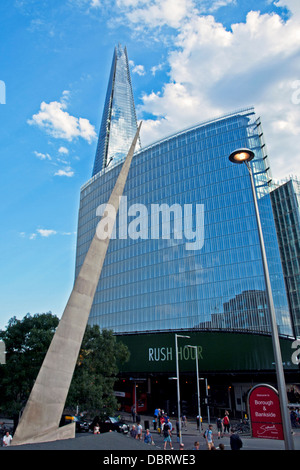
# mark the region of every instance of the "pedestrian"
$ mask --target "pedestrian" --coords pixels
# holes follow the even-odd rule
[[[205,432],[205,437],[208,450],[212,450],[213,446],[214,448],[213,435],[213,430],[212,432],[213,426],[210,424],[208,428]]]
[[[177,442],[180,442],[180,437],[179,422],[177,418],[176,423],[176,428]]]
[[[93,432],[95,434],[100,434],[100,427],[98,422],[97,422],[94,427]]]
[[[223,437],[223,429],[222,420],[220,416],[217,418],[216,425],[217,425],[218,439],[220,439],[220,437]]]
[[[154,442],[149,429],[147,429],[145,433],[144,440],[145,443],[148,444],[154,444]]]
[[[225,415],[223,419],[223,425],[224,435],[226,432],[227,429],[228,433],[230,432],[230,424],[229,415],[228,411],[225,411]]]
[[[223,443],[220,443],[218,447],[219,447],[219,450],[225,450],[225,447]]]
[[[160,412],[160,409],[158,408],[156,408],[154,412],[154,417],[153,422],[154,430],[156,430],[157,425],[158,421],[158,417]]]
[[[130,436],[135,439],[137,439],[137,430],[135,425],[133,425],[131,430],[130,432]]]
[[[185,415],[183,415],[182,418],[182,429],[183,429],[187,430],[187,419]]]
[[[165,422],[164,416],[162,411],[159,418],[161,432],[162,432],[163,426]]]
[[[173,427],[173,426],[169,418],[167,418],[167,422],[166,422],[168,425],[170,429],[172,435]]]
[[[131,408],[132,420],[134,422],[136,422],[136,408],[134,404],[133,404]]]
[[[9,446],[11,445],[12,437],[8,430],[3,438],[3,445],[5,446]]]
[[[231,450],[239,450],[242,448],[243,444],[241,439],[239,435],[232,428],[231,432],[230,441]]]
[[[164,450],[166,450],[167,444],[168,442],[169,444],[171,449],[173,449],[171,435],[171,431],[169,426],[168,423],[165,423],[163,427],[164,446]]]
[[[139,424],[137,424],[137,439],[140,440],[142,439],[142,426],[139,422]]]
[[[200,445],[198,441],[197,441],[193,443],[195,444],[194,445],[193,450],[199,450]]]
[[[184,443],[181,443],[179,447],[179,450],[184,450]]]
[[[290,413],[291,425],[292,427],[296,428],[297,426],[297,415],[294,409],[295,408],[292,408]]]

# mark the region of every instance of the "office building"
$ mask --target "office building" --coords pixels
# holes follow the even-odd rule
[[[277,186],[271,193],[271,198],[281,258],[284,276],[292,320],[295,336],[300,337],[300,182],[296,177],[292,177],[284,182],[275,186]]]
[[[107,91],[102,118],[95,161],[94,160],[93,176],[104,168],[115,163],[126,155],[131,144],[137,129],[137,124],[135,108],[128,62],[127,50],[119,44],[115,49],[114,52]]]
[[[291,362],[290,338],[293,334],[269,191],[271,178],[269,160],[263,138],[262,125],[253,108],[246,108],[193,126],[138,150],[133,159],[121,203],[113,238],[110,244],[89,319],[90,324],[113,330],[119,339],[127,344],[131,353],[130,361],[122,366],[120,388],[128,390],[139,383],[141,410],[147,400],[150,407],[169,396],[169,406],[174,402],[175,386],[168,380],[175,374],[175,333],[183,333],[191,338],[179,340],[180,367],[186,378],[182,393],[187,398],[195,388],[195,359],[191,348],[184,348],[185,344],[197,345],[199,350],[199,364],[201,373],[211,377],[215,407],[224,406],[241,413],[245,408],[245,393],[256,380],[276,380],[266,297],[266,289],[253,199],[248,172],[244,165],[233,165],[228,158],[231,152],[237,148],[248,147],[256,153],[252,163],[269,267],[273,296],[279,332],[282,337],[282,351],[287,369],[296,369]],[[81,188],[78,228],[76,267],[78,273],[113,187],[128,149],[129,141],[108,166],[109,155],[99,151],[110,141],[111,131],[107,128],[104,136],[101,130],[92,178]],[[132,133],[136,128],[133,98],[123,103],[131,118],[126,122]],[[111,87],[124,88],[119,81],[113,81],[111,74],[107,96],[111,96]],[[127,91],[129,70],[123,71],[124,87]],[[113,99],[109,114],[115,115]],[[122,123],[120,129],[121,143],[124,128]]]

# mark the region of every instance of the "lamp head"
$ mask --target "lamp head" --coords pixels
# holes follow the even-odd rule
[[[242,164],[242,163],[251,161],[254,157],[254,152],[249,149],[245,148],[241,148],[236,150],[230,154],[229,159],[232,163]]]

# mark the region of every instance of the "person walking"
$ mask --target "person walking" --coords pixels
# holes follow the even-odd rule
[[[200,445],[199,441],[195,441],[197,442],[194,442],[194,445],[193,450],[199,450],[200,446]]]
[[[148,444],[154,444],[152,436],[149,429],[147,429],[145,433],[144,440],[145,443]]]
[[[210,424],[208,428],[205,432],[205,437],[208,450],[212,450],[213,446],[214,448],[213,435],[213,430],[212,432],[213,426]]]
[[[228,411],[225,411],[225,415],[223,419],[223,425],[224,435],[226,432],[227,429],[228,433],[230,432],[230,424],[229,415]]]
[[[12,437],[8,430],[5,434],[5,436],[3,438],[3,445],[6,447],[11,445]]]
[[[173,449],[172,441],[171,436],[171,431],[170,427],[168,423],[165,423],[163,427],[164,446],[164,450],[166,450],[167,444],[168,442],[169,444],[171,449]]]
[[[142,439],[142,426],[139,422],[139,424],[137,424],[137,439],[140,440]]]
[[[232,428],[231,432],[230,441],[231,450],[239,450],[242,448],[243,444],[241,439],[239,435]]]
[[[154,430],[156,430],[158,423],[158,418],[160,413],[160,409],[158,408],[157,407],[154,411],[154,417],[153,422]]]
[[[217,419],[216,423],[217,427],[218,439],[220,439],[220,437],[223,437],[223,426],[221,417],[219,416]]]
[[[137,426],[133,425],[131,430],[130,432],[130,436],[135,439],[137,439],[137,432],[136,427]]]
[[[180,442],[180,437],[179,422],[177,418],[176,423],[176,430],[177,442]]]
[[[170,418],[167,418],[166,424],[167,423],[170,429],[172,435],[173,428],[173,425],[170,420]]]
[[[132,421],[135,422],[136,422],[136,408],[134,403],[131,408]]]

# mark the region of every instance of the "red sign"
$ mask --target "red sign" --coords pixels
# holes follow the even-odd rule
[[[250,419],[251,421],[252,437],[279,440],[284,440],[282,421],[278,392],[272,387],[268,385],[259,385],[254,387],[250,390],[248,398]]]

